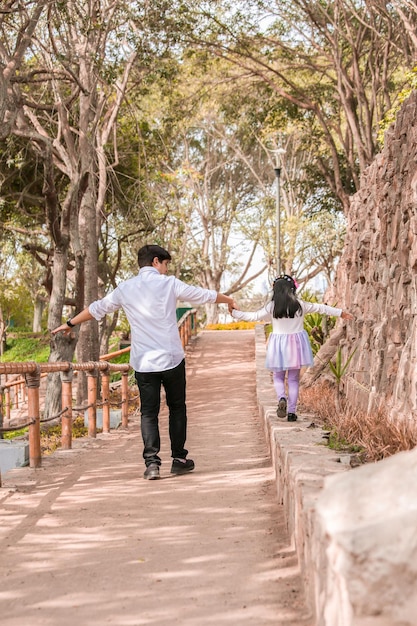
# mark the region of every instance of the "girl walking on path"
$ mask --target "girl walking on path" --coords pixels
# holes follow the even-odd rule
[[[300,368],[306,366],[313,366],[313,355],[308,335],[304,328],[304,316],[309,313],[318,313],[340,317],[349,320],[353,319],[353,315],[341,309],[321,304],[301,301],[296,295],[297,283],[291,276],[284,274],[276,278],[273,284],[273,293],[272,300],[256,312],[244,312],[229,306],[230,313],[236,320],[253,321],[262,321],[272,322],[272,331],[269,337],[266,356],[266,368],[272,371],[274,384],[278,401],[277,416],[293,421],[297,420],[296,410],[299,392]],[[288,396],[285,391],[285,373],[288,372],[287,382],[288,390]]]

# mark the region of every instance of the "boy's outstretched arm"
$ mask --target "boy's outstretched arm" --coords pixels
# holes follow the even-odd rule
[[[73,326],[94,319],[90,312],[88,307],[70,319],[71,326],[66,322],[51,331],[51,334],[55,335],[59,332],[63,332],[65,334],[69,334],[71,331]]]

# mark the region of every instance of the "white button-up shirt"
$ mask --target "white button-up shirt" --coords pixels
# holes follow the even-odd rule
[[[188,285],[175,277],[160,274],[155,267],[147,266],[140,269],[138,275],[122,283],[113,291],[100,300],[94,302],[88,307],[91,314],[97,321],[118,309],[123,308],[131,328],[131,343],[130,364],[135,371],[146,372],[164,371],[178,366],[185,357],[177,325],[176,312],[177,300],[188,302],[195,305],[215,302],[217,295],[216,291]]]

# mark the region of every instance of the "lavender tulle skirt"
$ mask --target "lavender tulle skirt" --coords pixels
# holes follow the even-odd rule
[[[271,333],[268,342],[266,356],[266,368],[272,371],[279,371],[291,369],[299,369],[304,366],[313,366],[313,355],[309,339],[307,332],[304,330],[299,332],[290,334],[281,334]]]

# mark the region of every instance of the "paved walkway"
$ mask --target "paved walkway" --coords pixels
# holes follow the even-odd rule
[[[303,595],[295,554],[289,543],[282,509],[278,504],[270,461],[256,405],[253,331],[214,331],[201,333],[187,353],[189,433],[188,447],[197,467],[191,475],[171,476],[165,407],[161,415],[162,435],[162,480],[144,481],[138,417],[133,419],[128,432],[118,431],[90,440],[76,440],[72,451],[59,451],[46,459],[39,470],[24,468],[7,473],[0,491],[0,616],[2,626],[254,626],[311,626]]]

